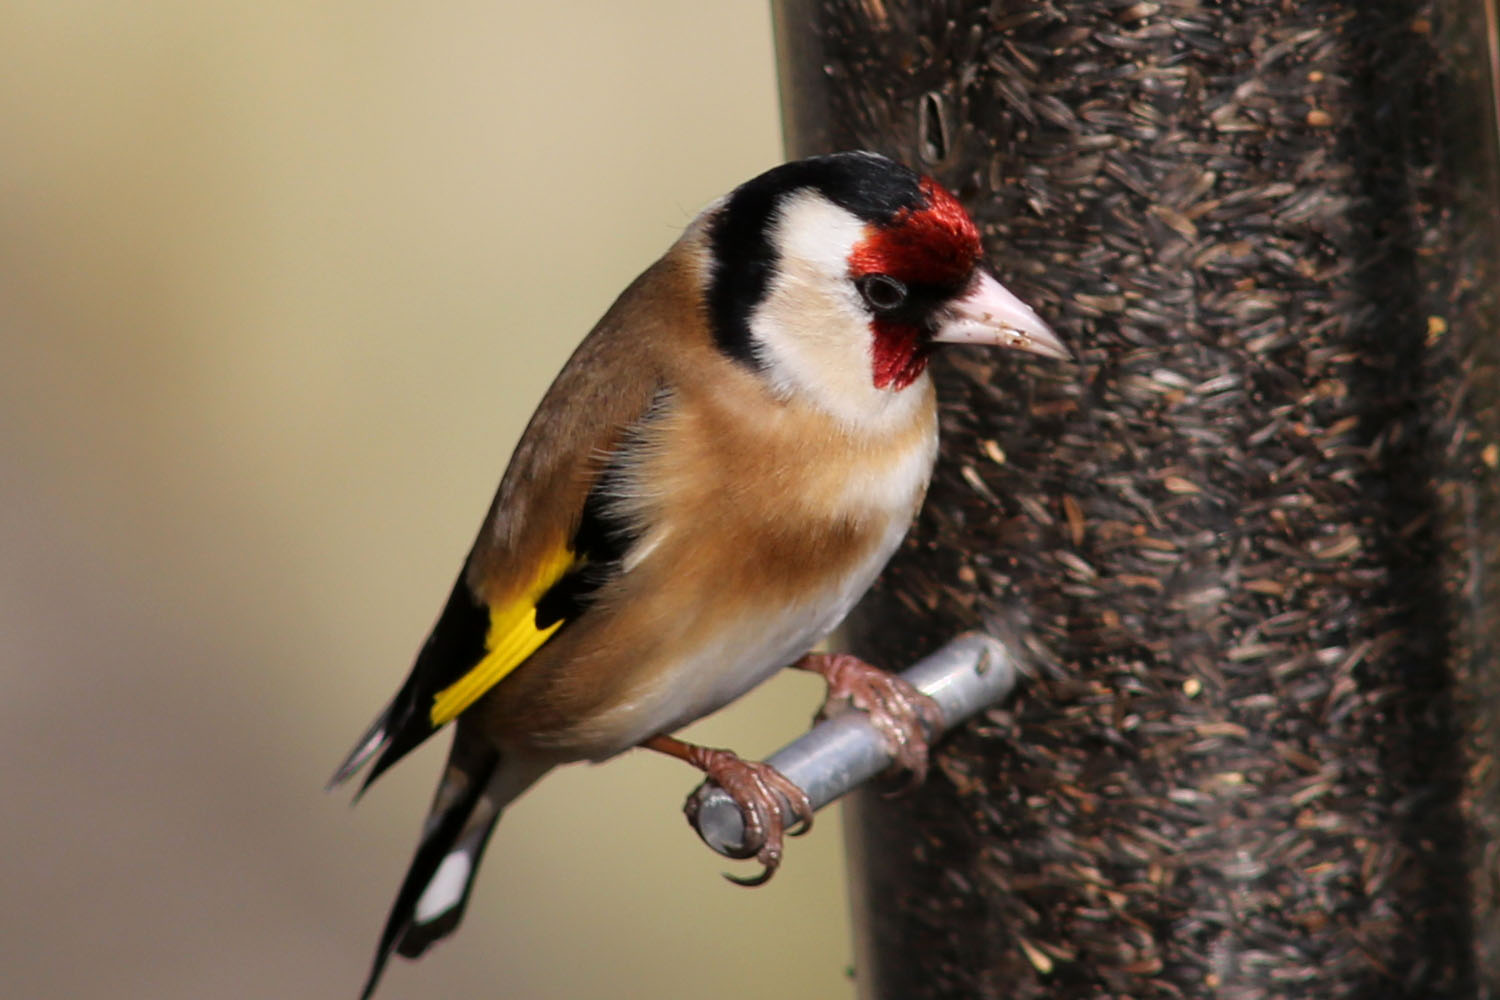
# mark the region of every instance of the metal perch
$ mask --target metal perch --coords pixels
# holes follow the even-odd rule
[[[825,720],[766,760],[769,764],[807,792],[814,809],[820,809],[886,769],[892,760],[876,729],[858,711]],[[1000,641],[981,633],[965,633],[910,667],[901,676],[937,702],[944,718],[941,732],[932,735],[934,740],[973,715],[1003,698],[1014,685],[1016,673],[1012,659]],[[718,786],[705,782],[689,796],[697,801],[695,828],[708,846],[725,857],[742,857],[744,821],[734,801]]]

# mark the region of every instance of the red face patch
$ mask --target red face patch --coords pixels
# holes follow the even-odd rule
[[[868,227],[867,234],[854,248],[849,258],[852,277],[878,273],[891,275],[908,284],[925,284],[956,287],[965,283],[982,256],[979,234],[968,213],[951,193],[929,177],[923,177],[919,185],[927,203],[922,208],[898,212],[886,225]]]
[[[872,346],[872,381],[876,388],[904,389],[917,379],[925,369],[930,351],[924,332],[915,326],[877,319],[872,322],[873,341]]]
[[[958,291],[969,281],[983,254],[978,231],[967,212],[952,194],[928,176],[919,183],[926,202],[921,208],[900,211],[887,224],[867,227],[866,235],[850,254],[850,273],[853,280],[871,274],[889,275],[910,286],[933,286]],[[924,329],[890,317],[872,320],[873,383],[878,388],[904,389],[925,371],[930,346]]]

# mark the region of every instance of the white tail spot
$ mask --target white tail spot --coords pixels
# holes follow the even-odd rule
[[[458,904],[462,897],[472,869],[472,861],[466,851],[461,849],[448,854],[443,860],[419,899],[415,909],[415,922],[425,923],[437,918]]]

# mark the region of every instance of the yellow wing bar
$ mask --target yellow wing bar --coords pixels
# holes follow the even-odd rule
[[[567,572],[581,562],[569,548],[561,547],[544,563],[532,584],[516,599],[502,606],[492,608],[484,658],[455,682],[436,695],[430,711],[430,720],[435,729],[455,718],[528,658],[562,625],[561,620],[541,630],[536,625],[536,604],[551,586]]]

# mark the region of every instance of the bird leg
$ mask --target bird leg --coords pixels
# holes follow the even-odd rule
[[[664,733],[642,742],[641,746],[682,760],[697,768],[727,792],[739,808],[744,821],[744,841],[737,857],[755,857],[765,868],[760,875],[748,878],[724,876],[737,884],[752,886],[767,882],[778,868],[782,858],[784,835],[800,835],[811,828],[813,817],[811,802],[804,791],[767,763],[744,760],[731,751],[689,744]],[[685,808],[690,822],[695,821],[698,802],[697,796],[691,796]]]
[[[930,735],[942,731],[942,713],[937,703],[902,678],[882,670],[850,654],[838,653],[809,653],[793,664],[794,668],[814,672],[824,677],[828,686],[826,698],[817,715],[819,720],[853,710],[863,710],[883,738],[892,756],[892,768],[910,775],[908,789],[921,784],[927,773]]]

